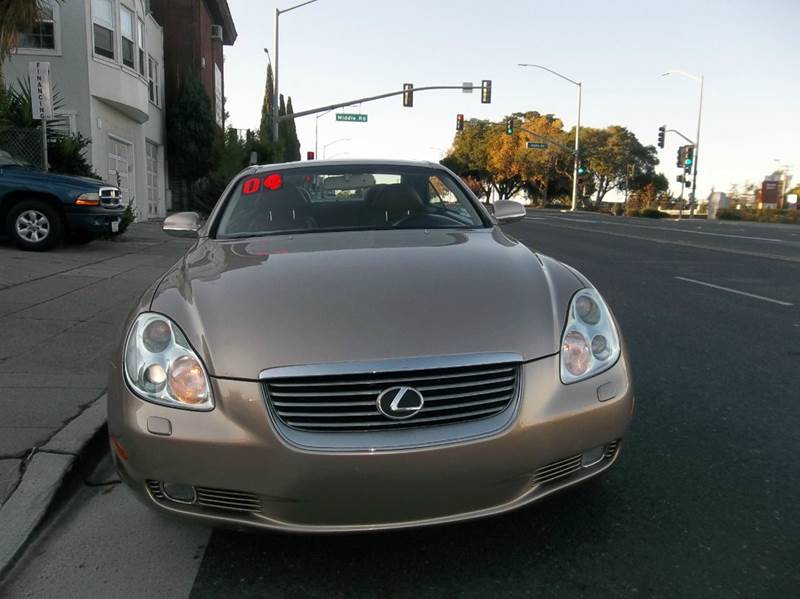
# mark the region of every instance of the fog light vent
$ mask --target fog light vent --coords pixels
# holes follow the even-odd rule
[[[603,460],[606,449],[606,445],[602,445],[583,452],[581,462],[582,467],[587,468],[592,466]]]
[[[175,502],[187,504],[195,503],[196,497],[195,488],[191,485],[176,483],[161,482],[161,488],[164,495],[169,499]]]

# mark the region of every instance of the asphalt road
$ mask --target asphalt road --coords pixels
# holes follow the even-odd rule
[[[794,462],[800,441],[800,228],[762,225],[660,222],[536,211],[524,222],[506,228],[523,243],[575,266],[592,280],[614,309],[625,334],[634,368],[638,407],[621,459],[605,478],[502,517],[466,524],[397,533],[330,537],[268,535],[218,531],[164,520],[133,501],[105,464],[53,520],[7,581],[9,597],[71,596],[138,597],[417,597],[421,596],[652,597],[800,597],[800,521],[796,499],[800,496],[800,470]],[[497,311],[520,298],[497,298]]]

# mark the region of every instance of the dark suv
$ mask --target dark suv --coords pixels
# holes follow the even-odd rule
[[[6,152],[0,151],[0,233],[10,236],[19,248],[40,251],[52,249],[67,237],[77,242],[88,242],[101,233],[114,233],[118,231],[124,210],[119,189],[94,179],[43,172],[15,159]]]

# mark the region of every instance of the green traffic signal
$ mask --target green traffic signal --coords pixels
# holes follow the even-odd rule
[[[578,171],[577,171],[579,175],[583,175],[586,173],[586,169],[583,165],[579,166]]]
[[[507,133],[508,135],[512,135],[514,131],[514,124],[513,119],[508,119],[507,122]]]

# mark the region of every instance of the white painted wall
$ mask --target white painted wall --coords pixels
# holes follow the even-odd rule
[[[166,215],[165,139],[163,97],[163,80],[159,81],[162,103],[159,107],[149,101],[148,70],[142,73],[122,65],[120,15],[120,6],[127,6],[145,21],[145,61],[150,54],[159,62],[159,77],[163,77],[163,29],[146,11],[143,0],[113,0],[115,23],[115,60],[94,54],[92,0],[71,0],[54,4],[56,15],[56,48],[52,50],[18,50],[3,66],[3,75],[7,85],[13,85],[18,78],[27,76],[28,62],[35,60],[50,61],[53,83],[64,99],[64,111],[70,114],[78,132],[92,140],[87,157],[98,175],[107,182],[116,184],[116,176],[109,169],[109,152],[115,143],[124,142],[130,144],[130,190],[140,219],[147,217],[147,173],[146,144],[147,140],[158,146],[158,194],[160,199],[157,216],[162,217]],[[138,62],[138,48],[135,44],[134,50]]]

